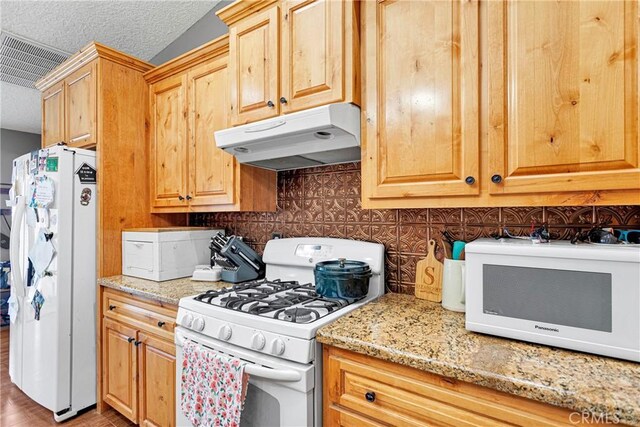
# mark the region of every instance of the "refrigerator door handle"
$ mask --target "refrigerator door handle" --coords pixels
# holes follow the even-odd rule
[[[25,210],[24,195],[16,197],[17,202],[14,213],[12,216],[12,223],[10,237],[10,257],[12,281],[11,287],[13,288],[13,292],[16,297],[24,297],[24,279],[22,276],[22,270],[23,266],[20,265],[20,256],[21,234]]]

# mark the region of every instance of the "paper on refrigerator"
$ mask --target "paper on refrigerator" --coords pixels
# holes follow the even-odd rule
[[[39,277],[43,277],[46,270],[55,255],[55,249],[50,239],[47,239],[46,234],[44,230],[40,230],[35,243],[29,252],[29,257],[36,273]]]

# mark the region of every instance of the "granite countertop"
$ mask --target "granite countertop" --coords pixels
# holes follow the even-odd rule
[[[203,293],[208,290],[234,286],[227,282],[208,282],[194,281],[189,277],[159,282],[121,275],[117,276],[108,277],[98,279],[98,284],[102,286],[130,293],[134,295],[177,306],[180,298]]]
[[[411,295],[388,294],[320,329],[316,335],[319,342],[459,380],[476,384],[549,404],[576,410],[617,417],[623,423],[640,426],[640,364],[480,334],[467,331],[464,326],[464,314],[444,310],[440,304],[417,299]]]

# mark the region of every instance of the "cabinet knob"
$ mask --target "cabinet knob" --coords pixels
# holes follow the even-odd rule
[[[113,310],[117,308],[115,305],[109,305],[109,310]]]
[[[491,181],[496,184],[497,184],[501,183],[503,179],[501,175],[497,174],[495,174],[491,177]]]
[[[165,322],[163,321],[158,321],[157,323],[158,327],[163,327],[165,324]]]
[[[180,201],[184,200],[185,198],[181,195],[179,195],[178,198]]]
[[[281,97],[279,100],[281,104],[287,104],[288,101],[287,100],[285,97]]]
[[[186,200],[192,200],[192,196],[188,195],[186,196]]]
[[[374,402],[376,397],[376,396],[375,392],[366,392],[365,395],[366,400],[369,402]]]
[[[271,108],[272,108],[276,105],[270,100],[267,102],[267,106]]]
[[[136,338],[131,337],[129,337],[127,341],[130,343],[136,340],[134,339]]]
[[[134,344],[137,348],[142,342],[140,341],[135,341]]]
[[[476,181],[474,177],[472,176],[467,176],[465,179],[465,183],[469,185],[473,185],[475,182]]]

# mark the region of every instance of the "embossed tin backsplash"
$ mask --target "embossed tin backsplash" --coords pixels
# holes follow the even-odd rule
[[[414,293],[415,263],[426,255],[427,240],[432,237],[439,238],[441,230],[446,228],[458,238],[468,241],[481,237],[486,237],[506,226],[510,232],[521,235],[528,233],[532,223],[548,222],[553,238],[569,239],[575,227],[585,227],[595,223],[604,222],[615,225],[626,225],[640,228],[640,206],[469,208],[362,210],[360,202],[361,175],[359,162],[339,165],[282,172],[278,173],[278,212],[190,214],[191,225],[225,227],[228,233],[244,236],[247,242],[261,252],[273,232],[281,232],[283,237],[316,236],[357,239],[382,243],[386,249],[386,269],[388,289],[395,292]]]

